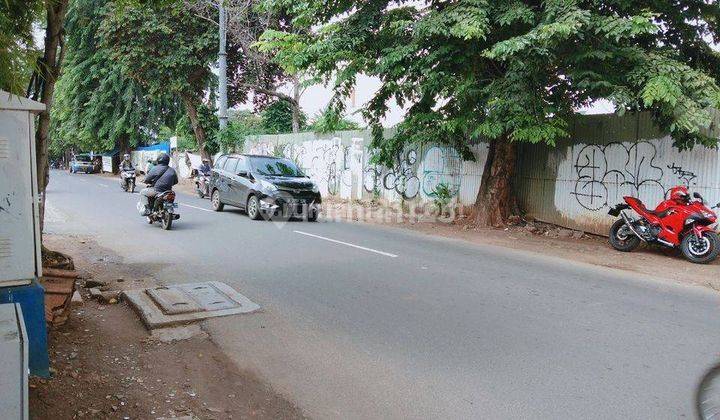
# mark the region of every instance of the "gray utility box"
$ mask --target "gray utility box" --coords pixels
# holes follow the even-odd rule
[[[34,120],[37,113],[41,112],[46,108],[43,104],[0,90],[0,287],[23,285],[42,275],[42,266],[40,250],[39,198],[37,180],[35,138]]]
[[[0,416],[4,419],[28,419],[29,412],[28,405],[28,345],[21,307],[17,302],[8,304],[0,304]]]

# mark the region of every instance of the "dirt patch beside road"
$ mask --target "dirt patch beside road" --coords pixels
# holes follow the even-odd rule
[[[301,411],[290,402],[277,394],[250,372],[241,371],[204,335],[181,341],[165,343],[151,337],[134,313],[124,303],[106,304],[91,299],[86,288],[80,287],[85,302],[74,307],[67,323],[49,333],[52,379],[47,380],[35,378],[31,379],[30,400],[31,417],[36,419],[107,418],[126,418],[137,419],[189,416],[205,419],[253,418],[263,419],[303,418]],[[116,256],[86,238],[52,235],[46,235],[45,242],[48,247],[74,257],[77,270],[85,278],[100,284],[105,291],[154,285],[152,275],[159,267],[125,264]]]
[[[720,259],[709,265],[692,264],[680,256],[678,251],[645,246],[635,252],[625,253],[616,251],[610,247],[607,238],[537,222],[521,222],[516,226],[500,229],[474,227],[469,220],[461,218],[448,223],[433,218],[399,217],[397,209],[384,207],[377,203],[337,200],[324,201],[323,212],[325,219],[350,221],[400,227],[432,235],[463,240],[474,243],[498,246],[521,250],[607,267],[631,271],[651,276],[674,280],[680,283],[701,285],[720,291]]]

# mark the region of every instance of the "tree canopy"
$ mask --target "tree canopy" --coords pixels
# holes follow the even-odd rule
[[[104,39],[99,27],[111,10],[110,0],[73,0],[67,14],[65,43],[67,51],[63,65],[63,72],[57,84],[54,105],[51,116],[53,129],[52,148],[64,150],[71,146],[84,150],[110,150],[116,147],[124,151],[143,142],[151,136],[170,115],[177,113],[179,106],[175,97],[168,95],[148,96],[140,83],[128,75],[125,67],[111,56],[111,50],[103,47]]]
[[[33,23],[40,18],[43,7],[43,1],[13,0],[0,0],[0,89],[17,94],[22,94],[26,88],[37,58],[40,54],[35,48],[33,40]]]
[[[276,51],[279,62],[315,75],[319,81],[334,81],[336,97],[332,105],[340,111],[360,72],[381,79],[381,86],[366,106],[363,113],[373,130],[373,146],[379,149],[378,160],[390,165],[399,150],[409,143],[432,141],[453,145],[470,158],[468,144],[478,139],[490,140],[490,156],[486,165],[486,176],[478,198],[480,213],[490,213],[493,224],[509,215],[512,200],[509,192],[513,166],[504,160],[514,160],[516,141],[551,144],[568,135],[569,122],[576,110],[602,97],[612,101],[619,112],[650,110],[661,127],[671,132],[679,147],[716,143],[702,133],[712,120],[707,107],[720,105],[720,57],[709,44],[720,39],[720,10],[715,3],[692,0],[664,1],[592,0],[501,1],[469,0],[398,2],[383,0],[328,2],[317,0],[265,0],[265,7],[289,9],[296,25],[304,25],[308,32],[267,31],[261,42],[262,49]],[[380,122],[391,98],[410,108],[392,140],[383,138]],[[504,181],[497,183],[498,174],[507,174]]]
[[[268,105],[261,113],[262,125],[267,134],[276,134],[293,132],[293,110],[291,105],[288,101],[280,100],[276,100]],[[304,128],[306,123],[306,116],[301,112],[299,119],[300,129]]]
[[[328,133],[346,130],[356,130],[360,129],[359,124],[344,117],[334,109],[328,108],[318,114],[309,125],[309,129],[317,133]]]
[[[183,2],[168,2],[137,4],[130,2],[111,3],[114,7],[103,21],[100,31],[104,41],[102,47],[110,50],[110,59],[117,61],[123,72],[138,83],[147,95],[153,98],[162,98],[171,95],[180,98],[187,113],[201,153],[207,157],[209,153],[205,146],[206,134],[198,110],[205,101],[206,92],[214,79],[209,66],[217,57],[218,34],[216,29],[205,20],[191,12]]]

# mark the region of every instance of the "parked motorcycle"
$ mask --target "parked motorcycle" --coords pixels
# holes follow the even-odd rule
[[[133,193],[135,189],[136,183],[136,174],[135,170],[124,170],[120,172],[120,184],[123,191]]]
[[[195,186],[196,192],[199,198],[209,197],[209,176],[201,174],[198,174],[195,179]]]
[[[680,186],[671,189],[669,198],[659,204],[655,210],[650,210],[637,198],[628,196],[624,197],[624,203],[620,203],[609,211],[610,215],[621,218],[612,225],[609,234],[610,243],[616,250],[627,252],[634,250],[643,242],[655,244],[671,248],[679,247],[685,258],[694,263],[709,263],[716,259],[720,250],[720,238],[712,227],[717,222],[717,214],[705,205],[703,197],[696,191],[691,198],[687,188]],[[632,208],[640,217],[638,219],[624,211]],[[720,206],[719,202],[713,209]]]
[[[149,199],[150,214],[146,216],[147,222],[152,225],[155,222],[161,222],[161,227],[165,230],[170,230],[174,220],[178,220],[180,216],[176,211],[179,204],[175,203],[176,195],[174,191],[167,191],[157,195],[156,197]],[[138,209],[142,208],[142,203],[138,202]]]

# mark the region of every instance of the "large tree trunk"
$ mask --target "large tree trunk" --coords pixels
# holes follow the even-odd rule
[[[122,156],[122,155],[130,153],[129,139],[127,135],[123,134],[118,138],[117,142],[117,146],[119,154]]]
[[[206,149],[206,133],[199,120],[196,102],[188,95],[183,95],[182,98],[195,135],[199,150],[202,158],[210,159],[210,155]]]
[[[515,172],[516,158],[516,145],[505,137],[490,142],[487,160],[485,165],[480,188],[475,202],[476,222],[482,226],[498,227],[505,225],[509,217],[517,211],[517,203],[512,184]]]
[[[45,198],[47,186],[49,182],[49,166],[48,153],[50,122],[50,114],[56,81],[60,74],[61,65],[64,52],[62,46],[64,34],[64,26],[65,16],[69,0],[46,0],[47,22],[44,51],[38,70],[37,80],[42,81],[36,85],[42,86],[39,92],[35,92],[35,96],[39,96],[40,101],[46,105],[46,110],[39,115],[36,133],[36,154],[38,190],[41,194],[40,209],[40,215],[41,232],[44,226]]]

